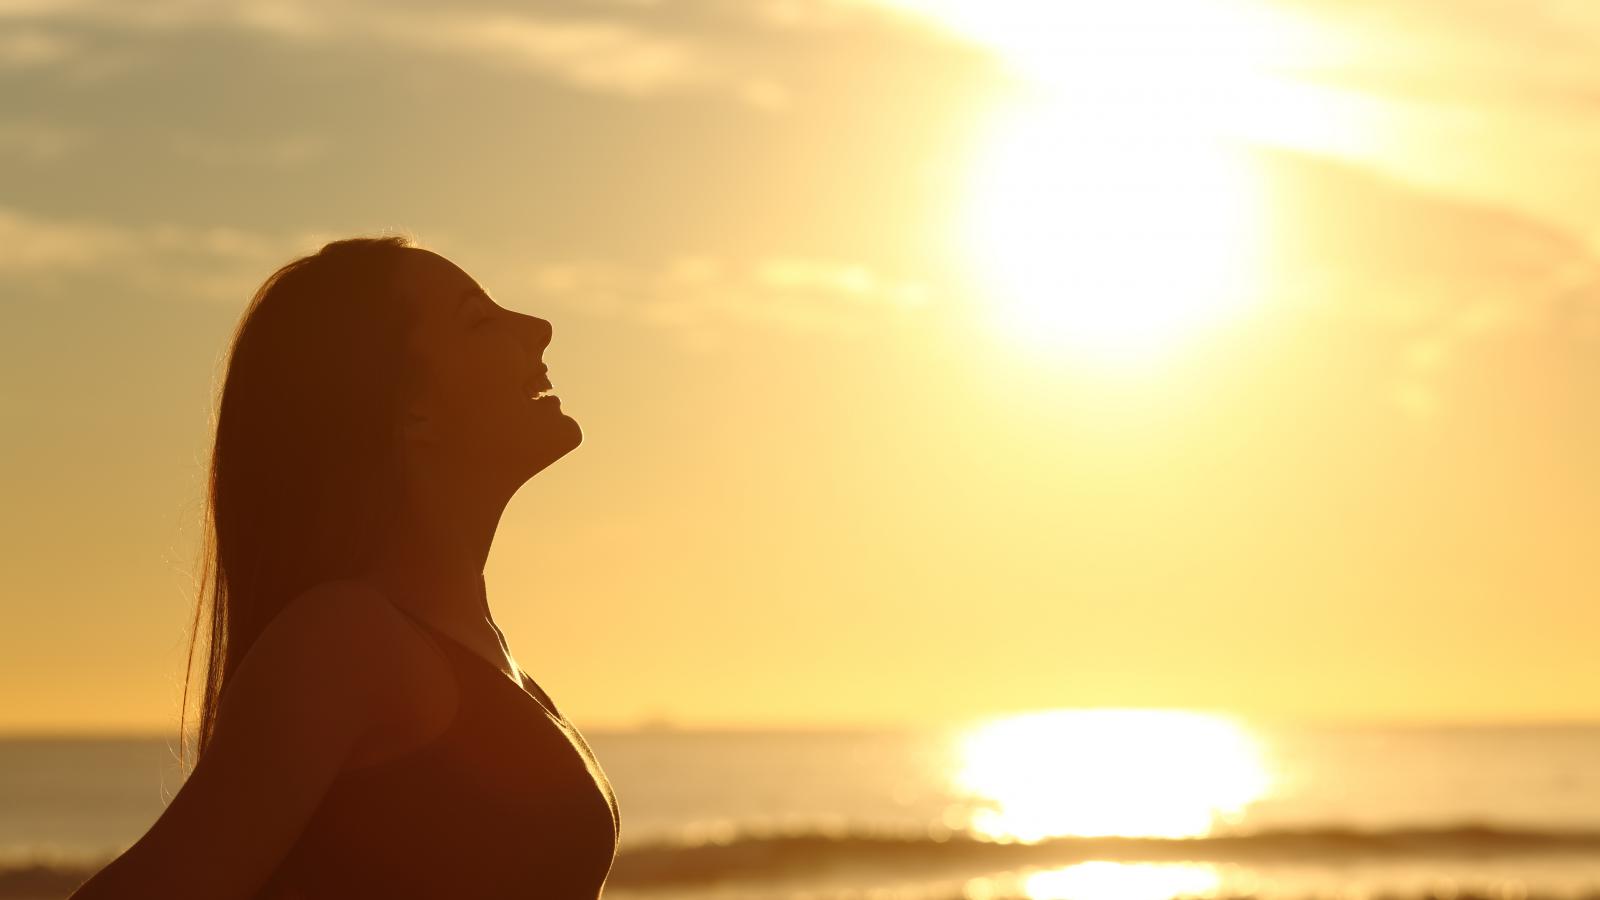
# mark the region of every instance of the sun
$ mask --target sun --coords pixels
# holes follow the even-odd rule
[[[1236,319],[1259,300],[1265,205],[1245,142],[1314,142],[1313,123],[1325,101],[1273,71],[1306,59],[1308,29],[1251,0],[885,0],[992,50],[1025,86],[1016,102],[995,111],[975,149],[960,202],[962,223],[958,239],[996,323],[1006,334],[1049,352],[1098,361],[1137,363],[1160,357],[1211,328]]]
[[[1099,132],[1072,106],[1053,105],[1016,112],[996,125],[974,176],[965,216],[965,241],[997,323],[1010,336],[1046,349],[1069,349],[1076,358],[1130,364],[1152,358],[1214,323],[1225,321],[1254,302],[1258,215],[1252,174],[1241,158],[1222,144],[1181,132]]]

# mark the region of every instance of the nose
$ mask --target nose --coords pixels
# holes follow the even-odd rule
[[[528,338],[533,356],[537,358],[549,344],[553,335],[553,327],[549,321],[537,317],[523,314],[526,321]]]

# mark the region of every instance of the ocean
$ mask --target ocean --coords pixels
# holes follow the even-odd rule
[[[1339,898],[1523,898],[1600,896],[1600,725],[1401,727],[1275,725],[1200,714],[1151,711],[1057,711],[938,729],[806,731],[584,731],[619,796],[623,841],[604,895],[612,900],[699,898],[852,898],[1158,900],[1178,897]],[[57,900],[150,826],[180,782],[175,739],[0,738],[0,899]]]

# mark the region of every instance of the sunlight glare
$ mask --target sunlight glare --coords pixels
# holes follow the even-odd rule
[[[883,0],[990,49],[1026,84],[1025,99],[996,114],[971,163],[960,240],[1001,331],[1050,354],[1068,350],[1074,359],[1123,365],[1152,361],[1212,327],[1236,320],[1263,295],[1260,277],[1265,212],[1251,159],[1240,149],[1245,143],[1351,144],[1353,130],[1335,111],[1328,92],[1282,74],[1329,58],[1339,50],[1318,25],[1256,0],[1121,0],[1112,4],[1074,0]]]
[[[1061,868],[1034,873],[1025,878],[1022,885],[1023,895],[1030,900],[1168,900],[1175,897],[1213,896],[1221,884],[1221,879],[1211,866],[1192,864],[1121,863],[1105,861],[1091,861]]]
[[[994,129],[973,181],[966,219],[969,244],[983,280],[990,285],[1000,326],[1008,333],[1048,348],[1063,347],[1099,360],[1134,361],[1144,359],[1252,302],[1257,210],[1250,173],[1244,162],[1221,143],[1168,132],[1084,134],[1084,118],[1066,107],[1055,107],[1013,115]]]
[[[952,784],[958,793],[971,799],[970,830],[991,839],[1031,842],[1058,836],[1200,837],[1239,815],[1269,790],[1270,778],[1255,740],[1242,726],[1224,717],[1183,711],[1109,710],[1058,710],[1000,719],[967,733],[961,742]]]

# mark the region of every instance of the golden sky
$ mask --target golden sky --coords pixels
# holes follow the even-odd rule
[[[400,229],[463,266],[503,305],[552,319],[551,376],[586,442],[522,489],[506,512],[488,571],[493,608],[517,658],[577,722],[796,725],[920,722],[1053,707],[1172,707],[1339,719],[1564,720],[1600,715],[1596,552],[1600,528],[1600,137],[1600,7],[1570,0],[1024,2],[1020,0],[639,0],[451,4],[248,0],[232,4],[0,1],[0,525],[0,730],[162,730],[175,726],[212,395],[229,332],[254,288],[278,265],[335,237]]]

